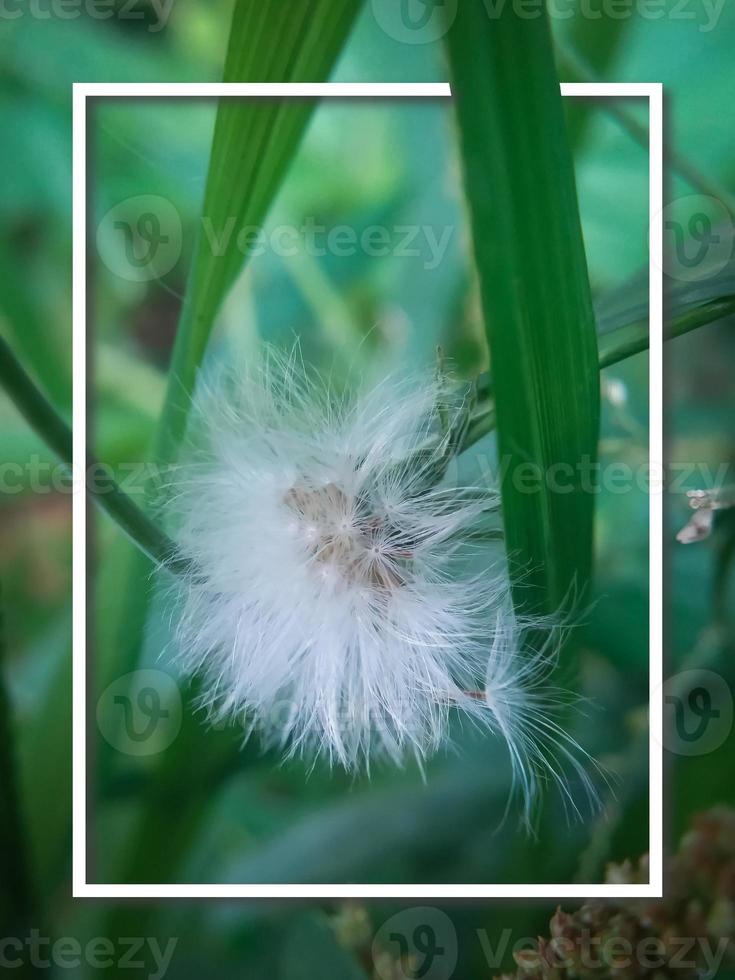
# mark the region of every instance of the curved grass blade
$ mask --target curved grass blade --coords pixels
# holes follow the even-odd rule
[[[585,491],[581,469],[591,472],[595,461],[599,419],[599,386],[595,326],[578,210],[575,183],[547,19],[522,19],[511,5],[505,5],[490,18],[482,4],[462,4],[446,37],[486,331],[490,348],[501,467],[501,490],[508,551],[514,560],[514,601],[523,608],[558,609],[574,585],[579,592],[590,578],[592,556],[593,494]],[[553,492],[552,477],[565,492]]]
[[[713,322],[725,315],[717,312],[735,300],[735,254],[722,268],[718,261],[704,261],[697,268],[697,278],[688,282],[678,282],[667,277],[666,283],[667,320],[670,326],[672,321],[691,316],[705,315],[709,311],[712,315],[710,321],[703,318],[702,322]],[[632,327],[636,329],[643,327],[647,330],[648,318],[648,269],[640,271],[623,283],[604,292],[595,301],[598,335],[606,340],[610,334]],[[719,227],[714,229],[714,235],[729,234],[729,229]],[[690,238],[683,243],[685,248],[696,245]]]
[[[218,311],[225,296],[247,259],[237,242],[239,229],[261,225],[298,147],[317,101],[311,99],[222,99],[218,106],[201,223],[174,349],[168,388],[159,430],[157,457],[168,462],[174,455],[185,428],[190,394]],[[294,4],[277,0],[246,0],[235,5],[223,81],[282,82],[321,81],[328,77],[361,6],[361,0],[299,0]]]
[[[86,489],[99,506],[105,510],[148,560],[158,563],[168,562],[176,554],[173,543],[115,482],[105,468],[93,456],[88,455]],[[0,336],[0,384],[32,427],[65,464],[72,466],[72,431],[25,371],[4,339]]]

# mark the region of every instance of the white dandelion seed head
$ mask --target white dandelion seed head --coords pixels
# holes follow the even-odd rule
[[[193,407],[194,447],[174,470],[166,518],[180,553],[193,569],[177,585],[177,655],[186,672],[202,676],[203,701],[215,719],[236,718],[291,755],[319,756],[351,770],[368,764],[373,756],[386,756],[400,765],[408,756],[421,761],[446,743],[450,714],[457,711],[507,738],[520,789],[531,799],[545,752],[534,748],[543,729],[541,699],[533,691],[542,673],[538,659],[525,664],[519,651],[504,557],[477,565],[476,531],[498,504],[494,490],[443,486],[440,479],[447,455],[448,430],[462,418],[463,401],[440,380],[388,380],[355,396],[337,396],[326,382],[304,370],[298,359],[268,351],[259,363],[240,374],[220,373],[199,386]]]

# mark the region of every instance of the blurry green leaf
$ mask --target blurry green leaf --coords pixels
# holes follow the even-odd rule
[[[498,849],[487,857],[493,868],[485,873],[500,875],[505,857],[500,842],[517,833],[510,820],[498,828],[508,794],[508,773],[504,766],[469,765],[465,762],[460,766],[450,766],[446,772],[434,774],[428,786],[417,788],[375,790],[328,805],[304,816],[276,838],[262,842],[250,853],[220,870],[224,881],[253,883],[304,882],[384,881],[391,861],[406,861],[432,852],[439,853],[447,844],[456,850],[458,828],[489,826],[497,830]]]
[[[142,771],[147,773],[142,798],[140,836],[133,834],[128,847],[108,856],[101,873],[117,881],[120,875],[127,881],[152,883],[172,880],[172,870],[185,860],[206,816],[210,813],[216,793],[225,777],[257,759],[258,748],[253,742],[243,750],[241,733],[230,727],[220,730],[211,728],[202,714],[187,710],[183,713],[181,730],[172,745],[162,755],[163,764],[152,773],[143,766]],[[201,761],[193,784],[182,777],[195,756]],[[101,775],[105,782],[103,790],[114,787],[110,770]],[[202,754],[202,746],[206,746],[206,753]]]
[[[17,671],[15,686],[22,688],[19,694],[19,717],[22,722],[18,740],[18,751],[22,795],[27,815],[26,826],[34,875],[39,894],[48,895],[64,881],[69,869],[69,814],[71,807],[71,716],[72,712],[71,647],[71,609],[64,611],[34,643],[29,655],[27,668]]]
[[[546,18],[527,20],[507,5],[496,19],[489,19],[481,4],[462,4],[447,39],[460,138],[495,391],[503,509],[509,555],[514,556],[515,598],[519,606],[530,600],[551,611],[560,607],[573,583],[582,590],[591,571],[594,495],[583,488],[579,466],[595,463],[599,419],[599,383],[594,319],[578,212],[574,176]],[[565,493],[553,493],[545,476],[562,471]],[[533,480],[533,491],[522,485],[524,472]]]
[[[733,567],[735,563],[735,511],[729,510],[723,514],[718,526],[719,535],[715,566],[713,589],[714,614],[717,622],[721,624],[731,623],[732,617],[731,584]]]
[[[578,54],[595,74],[603,78],[608,77],[616,56],[621,47],[630,24],[631,18],[610,17],[606,0],[589,0],[585,16],[576,16],[567,21],[555,24],[556,28],[566,27],[564,42],[566,48]],[[576,151],[586,137],[592,114],[599,103],[587,98],[569,98],[564,101],[567,125],[571,145]],[[564,81],[586,81],[575,73],[569,66],[565,64]]]
[[[38,305],[38,288],[33,276],[29,272],[24,256],[18,256],[12,246],[0,237],[0,268],[2,272],[2,288],[0,292],[0,317],[5,320],[17,348],[22,350],[24,356],[55,405],[65,409],[70,407],[71,395],[70,352],[67,340],[59,330],[50,329]]]
[[[667,152],[666,161],[669,171],[678,175],[691,187],[723,203],[731,212],[735,211],[735,199],[726,187],[702,172],[687,157],[670,147]],[[625,102],[630,99],[603,98],[599,103],[583,97],[579,99],[572,99],[570,104],[601,105],[636,142],[647,152],[649,144],[649,129],[647,123],[639,120],[635,113],[626,107]],[[562,44],[559,48],[560,73],[566,80],[578,83],[598,83],[604,79],[605,73],[593,68],[590,63],[572,48]],[[567,109],[568,120],[571,115]],[[624,22],[618,21],[619,26]]]
[[[0,788],[0,908],[0,930],[3,935],[13,935],[15,929],[28,927],[31,913],[31,888],[24,832],[25,822],[21,815],[21,807],[16,775],[16,753],[14,733],[14,722],[11,716],[11,704],[6,690],[4,673],[6,669],[3,613],[0,604]]]

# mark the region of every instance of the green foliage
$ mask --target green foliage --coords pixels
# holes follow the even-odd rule
[[[323,914],[309,913],[296,916],[294,922],[288,930],[280,956],[280,975],[289,980],[311,980],[320,975],[327,969],[342,980],[365,980],[366,974],[360,965],[344,947],[339,945],[329,921]]]
[[[448,49],[486,329],[489,340],[502,479],[501,487],[507,546],[515,565],[517,606],[524,608],[530,603],[551,613],[560,608],[572,589],[583,592],[591,574],[594,496],[581,480],[580,465],[596,461],[599,420],[599,391],[594,320],[572,168],[548,25],[543,17],[528,21],[507,5],[498,18],[490,20],[481,5],[464,4],[448,34]],[[565,492],[559,494],[546,475],[565,472]],[[529,490],[523,472],[530,473],[533,489]]]

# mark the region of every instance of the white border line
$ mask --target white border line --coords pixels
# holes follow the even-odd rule
[[[76,83],[73,96],[73,467],[77,483],[73,497],[73,822],[72,897],[109,898],[434,898],[536,898],[659,897],[663,894],[663,770],[661,689],[663,682],[663,492],[659,485],[650,492],[650,729],[649,737],[650,883],[643,885],[571,885],[567,884],[483,885],[237,884],[93,884],[86,881],[86,497],[83,491],[86,454],[86,100],[90,97],[422,97],[445,98],[452,96],[448,83]],[[663,474],[663,241],[661,212],[663,205],[663,92],[661,83],[562,83],[561,95],[580,97],[644,97],[649,101],[650,349],[650,428],[649,455],[652,474]]]
[[[663,88],[661,84],[652,84],[649,96],[649,411],[649,462],[651,477],[649,500],[649,747],[650,782],[649,799],[650,881],[657,884],[659,894],[663,895],[663,650],[663,492],[664,466],[663,419],[663,188]]]
[[[72,499],[73,539],[72,562],[73,613],[72,626],[73,653],[72,680],[73,731],[72,738],[72,863],[73,895],[83,894],[86,883],[86,564],[86,494],[84,485],[75,487]],[[87,223],[86,190],[86,93],[74,85],[73,98],[73,320],[72,343],[73,373],[73,474],[86,473],[86,241]]]

